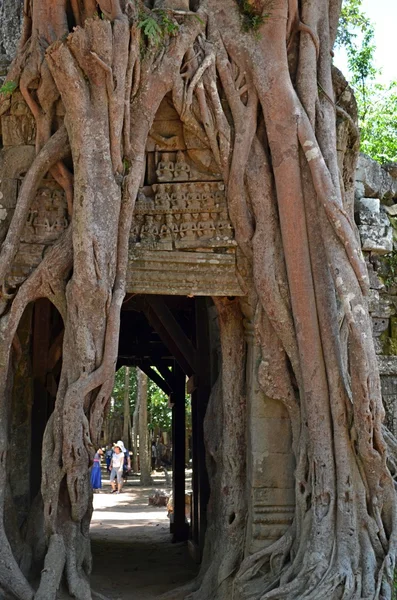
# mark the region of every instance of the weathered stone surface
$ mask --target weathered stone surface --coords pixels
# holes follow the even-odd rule
[[[387,295],[382,295],[376,290],[371,289],[369,295],[369,310],[373,317],[382,318],[388,318],[396,314],[396,310],[394,305],[391,299]]]
[[[365,196],[370,197],[378,197],[382,199],[389,199],[397,197],[397,179],[393,178],[389,172],[378,163],[362,153],[359,158],[357,171],[356,174],[356,180],[360,182],[364,185]]]
[[[0,55],[4,55],[9,61],[14,57],[19,37],[22,21],[23,0],[0,0]]]
[[[367,266],[370,288],[373,289],[377,290],[381,290],[385,288],[385,286],[383,282],[380,278],[377,271],[375,269],[373,264],[367,260],[366,262]]]
[[[389,329],[390,322],[390,318],[373,318],[373,334],[376,336],[380,336],[381,334]]]
[[[393,232],[391,227],[379,226],[381,227],[363,225],[359,228],[362,247],[363,251],[373,252],[380,254],[387,254],[393,250]]]
[[[380,212],[380,200],[377,198],[372,198],[360,197],[355,203],[355,211],[361,214],[361,211],[367,211],[370,213],[376,213],[376,214]]]
[[[240,296],[245,295],[237,280],[235,255],[226,253],[180,252],[140,250],[130,250],[130,265],[127,277],[127,292],[132,293],[153,293],[175,295]]]
[[[397,376],[397,356],[379,356],[378,361],[379,371],[381,375],[393,375]]]
[[[3,145],[6,147],[13,147],[21,145],[33,145],[35,141],[35,125],[33,117],[30,115],[19,116],[11,115],[7,115],[1,117],[1,125],[3,140]]]
[[[249,552],[252,553],[264,547],[268,546],[283,535],[292,521],[294,513],[295,499],[295,493],[294,488],[283,489],[271,488],[260,489],[252,488],[251,497],[252,516],[249,523],[250,536],[249,537]]]
[[[363,251],[380,254],[387,254],[393,250],[393,229],[384,208],[380,206],[380,200],[377,198],[365,198],[356,199],[355,208],[355,213],[359,231]]]

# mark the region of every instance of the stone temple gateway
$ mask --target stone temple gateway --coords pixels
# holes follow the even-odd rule
[[[180,448],[179,465],[180,480],[176,479],[175,539],[185,539],[190,534],[193,556],[200,558],[203,548],[210,481],[206,470],[203,426],[210,390],[216,378],[219,366],[215,357],[218,337],[211,297],[244,298],[244,273],[237,271],[236,254],[237,248],[225,198],[225,186],[209,151],[193,135],[185,136],[182,124],[168,95],[161,104],[148,141],[145,174],[137,200],[130,238],[130,258],[126,300],[123,306],[118,366],[139,364],[166,392],[183,397],[184,377],[188,376],[188,391],[192,394],[195,468],[193,520],[191,534],[184,529],[184,467],[182,458],[184,446],[184,412],[175,409],[174,447]],[[279,538],[292,520],[294,508],[293,472],[294,461],[291,451],[291,429],[287,413],[281,404],[265,398],[255,382],[255,368],[259,350],[255,341],[252,322],[246,320],[248,407],[247,466],[251,489],[248,533],[252,552]],[[61,364],[62,326],[58,312],[47,301],[38,300],[20,324],[32,345],[32,355],[27,355],[20,377],[29,377],[32,384],[27,390],[26,410],[15,416],[15,444],[22,434],[32,440],[31,482],[15,483],[15,500],[22,520],[40,484],[40,446],[46,423],[53,409]],[[63,189],[52,179],[45,179],[41,184],[29,213],[16,259],[7,280],[10,289],[18,287],[41,261],[47,250],[68,226],[67,205]],[[33,159],[35,132],[33,120],[19,93],[15,93],[8,112],[1,117],[3,148],[1,152],[0,181],[3,238],[8,227],[23,178]],[[164,377],[160,378],[153,369],[154,364]],[[17,399],[20,382],[16,384],[15,403]],[[169,366],[176,371],[169,377]]]
[[[220,438],[224,447],[237,441],[244,447],[243,473],[246,508],[244,516],[245,555],[252,555],[279,541],[293,521],[298,494],[295,478],[296,465],[292,445],[294,424],[284,402],[268,398],[259,384],[259,369],[268,366],[265,344],[260,345],[256,316],[265,312],[265,305],[253,310],[250,296],[251,264],[236,241],[226,183],[215,155],[219,146],[188,123],[182,110],[176,110],[175,99],[170,92],[163,96],[141,156],[145,159],[130,232],[126,294],[122,304],[120,335],[116,367],[136,364],[169,395],[173,407],[174,491],[175,518],[172,529],[174,541],[188,540],[190,551],[198,562],[202,559],[208,530],[216,524],[220,502],[214,490],[224,497],[233,496],[233,481],[225,481],[223,468],[217,468]],[[52,417],[61,380],[64,325],[61,314],[47,299],[39,297],[24,312],[14,342],[16,361],[10,413],[10,457],[7,463],[7,504],[6,525],[12,549],[22,570],[29,571],[26,561],[39,564],[43,556],[26,557],[25,547],[11,534],[25,523],[32,508],[41,501],[39,493],[42,480],[42,443]],[[372,185],[369,175],[372,167],[362,159],[357,174],[355,205],[348,208],[356,218],[370,277],[370,307],[389,426],[396,434],[396,328],[397,294],[394,285],[385,285],[384,257],[393,251],[396,186],[394,174],[381,170],[379,185]],[[21,235],[18,251],[4,283],[2,296],[7,302],[70,229],[70,207],[62,187],[48,174],[37,188]],[[2,106],[0,158],[0,242],[4,241],[16,207],[18,195],[35,156],[36,123],[21,93],[17,89]],[[192,398],[193,456],[193,499],[191,527],[186,526],[184,501],[185,389]],[[235,400],[234,390],[227,388],[226,365],[230,373],[241,372],[241,401],[227,414],[228,391]],[[181,23],[192,2],[151,2],[150,8],[172,7]],[[240,370],[235,366],[230,329],[239,324]],[[239,101],[245,108],[248,104],[248,84],[244,83],[245,73],[237,75]],[[209,439],[208,432],[222,409],[226,428]],[[338,123],[338,140],[345,153],[348,144],[346,122]],[[59,98],[54,107],[54,126],[62,123],[66,112]],[[17,476],[21,445],[33,451],[24,457],[24,479]],[[29,523],[31,538],[40,538],[42,522]],[[299,388],[291,364],[284,360],[285,372],[290,366],[292,386]],[[230,527],[237,520],[234,510],[227,515]],[[269,317],[261,321],[263,339]],[[228,104],[220,91],[219,106]],[[102,20],[96,14],[96,26],[102,27]],[[234,455],[225,458],[233,468]],[[266,334],[275,335],[271,324]],[[66,167],[72,170],[70,159],[66,159]],[[188,56],[186,68],[194,58]],[[222,396],[225,405],[216,402]]]
[[[207,502],[209,491],[205,463],[202,427],[211,384],[216,378],[216,365],[201,365],[201,369],[212,372],[202,389],[196,388],[197,372],[193,357],[190,363],[185,357],[195,355],[193,340],[202,327],[202,322],[195,322],[199,315],[207,321],[207,334],[201,342],[210,354],[210,339],[216,339],[211,311],[211,297],[244,297],[244,273],[237,272],[236,259],[237,246],[228,212],[223,183],[210,154],[194,136],[184,137],[183,125],[167,96],[161,105],[148,141],[145,176],[138,196],[130,239],[130,264],[128,272],[128,294],[132,298],[123,309],[119,365],[141,365],[152,377],[156,375],[150,367],[155,357],[164,375],[177,354],[190,381],[193,398],[199,397],[202,404],[196,416],[201,438],[195,441],[202,454],[196,488],[196,520],[193,526],[200,556],[204,539],[200,526],[205,520],[205,507],[199,493]],[[295,467],[291,447],[291,427],[287,413],[281,403],[265,398],[255,381],[255,371],[259,350],[256,344],[252,325],[248,319],[245,323],[248,358],[246,375],[248,387],[247,464],[251,490],[248,534],[253,552],[279,538],[292,520],[294,509],[293,471]],[[54,310],[39,300],[31,315],[24,320],[32,323],[33,347],[48,346],[48,363],[37,365],[33,357],[33,393],[28,402],[33,402],[32,434],[27,421],[15,424],[16,435],[22,426],[24,435],[33,435],[32,473],[33,489],[38,489],[40,478],[40,453],[37,449],[54,401],[61,362],[62,329]],[[42,182],[30,211],[16,259],[7,281],[11,288],[19,286],[40,262],[46,251],[68,226],[67,206],[64,192],[52,178]],[[1,117],[3,147],[0,167],[1,219],[0,230],[3,238],[8,227],[23,178],[34,157],[34,122],[19,93],[15,93],[8,112]],[[380,227],[384,229],[377,246],[370,245],[371,236],[377,236],[376,201],[364,203],[358,200],[361,235],[367,234],[364,249],[369,252],[369,268],[373,270],[374,259],[389,250],[391,226],[385,211]],[[394,431],[395,414],[394,391],[395,381],[393,357],[380,354],[380,358],[390,423]],[[381,293],[384,300],[373,306],[375,336],[379,337],[393,318],[393,299]],[[137,348],[143,341],[137,338],[131,350],[127,338],[138,325],[143,334],[161,338],[141,353]],[[371,190],[363,175],[358,173],[366,187],[361,193],[393,195],[396,186],[383,175],[384,190]],[[187,336],[169,306],[186,313],[190,322]],[[17,498],[22,507],[28,507],[27,488],[18,483]],[[134,311],[146,315],[152,328],[130,319]],[[173,388],[164,379],[161,386],[169,393]],[[379,286],[373,274],[375,296],[379,297]],[[180,537],[186,535],[182,518]],[[179,306],[170,297],[181,297]]]

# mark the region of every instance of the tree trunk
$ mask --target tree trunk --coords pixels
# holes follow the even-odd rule
[[[136,474],[139,470],[138,451],[139,424],[140,402],[141,396],[139,393],[139,383],[138,376],[139,370],[137,370],[137,389],[136,402],[134,410],[133,419],[133,470]]]
[[[207,448],[214,471],[206,554],[193,598],[200,600],[230,595],[240,599],[391,600],[397,541],[397,506],[394,487],[396,441],[381,427],[384,416],[368,306],[368,278],[343,183],[353,178],[354,148],[338,173],[335,110],[341,113],[332,85],[331,54],[341,4],[340,0],[271,0],[196,0],[194,14],[176,0],[158,3],[166,12],[115,0],[33,0],[25,3],[25,20],[18,52],[7,79],[18,87],[36,123],[36,157],[24,180],[0,255],[0,546],[0,586],[19,600],[30,600],[36,595],[15,559],[3,522],[7,479],[8,422],[13,370],[20,354],[15,333],[26,305],[38,298],[49,298],[64,319],[63,363],[54,412],[43,436],[42,479],[43,512],[48,551],[37,597],[53,600],[63,571],[71,594],[79,600],[90,600],[89,574],[91,569],[89,530],[92,506],[89,470],[112,389],[117,357],[121,307],[125,293],[130,231],[135,203],[143,177],[148,136],[162,100],[168,93],[181,122],[180,135],[205,152],[208,170],[222,175],[236,241],[237,270],[247,296],[241,306],[246,320],[252,322],[261,352],[254,383],[268,396],[283,403],[292,421],[296,507],[293,523],[282,538],[245,559],[242,523],[247,489],[243,451],[244,405],[244,368],[243,317],[236,302],[217,299],[222,349],[222,373],[212,392],[209,415],[214,414],[220,445],[213,445],[207,416]],[[69,227],[43,255],[42,261],[16,290],[8,290],[7,281],[35,194],[46,172],[63,188],[68,207]],[[146,407],[141,403],[140,431],[142,483],[150,484]],[[7,94],[0,95],[0,114],[8,116],[13,104]],[[143,23],[149,19],[157,21],[156,36]]]
[[[148,388],[147,375],[139,369],[137,371],[137,387],[139,399],[139,457],[141,477],[141,486],[149,486],[152,484],[150,458],[148,450],[148,431],[147,396]]]
[[[131,418],[130,411],[131,413],[129,393],[130,389],[130,367],[125,367],[124,392],[124,408],[123,431],[123,440],[125,445],[130,449],[130,444]]]

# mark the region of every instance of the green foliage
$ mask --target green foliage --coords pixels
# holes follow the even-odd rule
[[[372,26],[370,21],[361,10],[362,0],[344,0],[341,11],[338,30],[336,40],[336,44],[339,46],[350,47],[355,46],[359,32],[364,32],[368,27]]]
[[[265,22],[269,15],[267,14],[261,14],[246,0],[236,0],[242,17],[242,28],[244,32],[252,32],[257,34],[260,28]]]
[[[163,10],[153,10],[150,14],[146,13],[142,13],[138,22],[138,27],[149,42],[154,46],[158,46],[167,36],[170,37],[176,36],[179,31],[179,27],[178,23],[168,16],[167,12]]]
[[[150,430],[158,429],[169,432],[171,431],[172,415],[172,410],[169,404],[169,398],[160,388],[149,379],[148,382],[148,426]]]
[[[382,262],[386,269],[387,274],[384,279],[384,283],[387,288],[391,287],[396,285],[397,279],[397,250],[393,250],[392,252],[384,256]]]
[[[397,80],[388,85],[378,84],[367,85],[363,94],[360,89],[356,89],[356,96],[359,109],[359,123],[361,135],[361,150],[365,153],[381,163],[393,162],[397,162]]]
[[[139,21],[138,26],[146,37],[152,44],[157,45],[159,44],[162,38],[162,32],[161,28],[159,24],[155,18],[149,15]]]
[[[18,84],[13,81],[6,81],[0,89],[0,93],[4,96],[11,96],[18,86],[16,85]]]
[[[362,0],[344,0],[336,43],[346,49],[349,69],[351,75],[350,82],[354,90],[358,107],[359,126],[361,135],[361,150],[379,162],[395,162],[397,158],[397,82],[393,82],[387,85],[375,83],[378,72],[374,66],[374,54],[375,50],[374,35],[374,28],[371,22],[361,10]]]
[[[125,377],[125,367],[122,367],[116,372],[114,385],[112,394],[113,402],[111,403],[109,416],[122,417],[124,413],[124,399]],[[129,391],[130,406],[132,411],[136,401],[137,389],[137,385],[136,368],[130,368]]]
[[[171,433],[172,417],[172,409],[169,403],[169,397],[154,383],[148,377],[148,431],[159,430]],[[106,419],[113,420],[122,420],[124,415],[124,397],[125,375],[125,367],[121,367],[116,373],[109,413]],[[135,367],[130,367],[130,383],[129,388],[130,410],[130,415],[133,415],[137,397],[137,376]],[[186,396],[186,426],[188,430],[191,428],[191,413],[190,398]]]

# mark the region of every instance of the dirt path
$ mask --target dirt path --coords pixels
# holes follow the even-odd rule
[[[172,544],[166,508],[148,506],[148,498],[154,489],[165,489],[164,479],[156,478],[153,488],[141,488],[136,477],[126,485],[121,495],[110,494],[110,486],[105,479],[102,492],[94,495],[94,512],[91,527],[91,532],[94,566],[91,580],[93,590],[110,600],[153,600],[161,594],[189,581],[196,576],[198,568],[189,557],[186,544]]]

